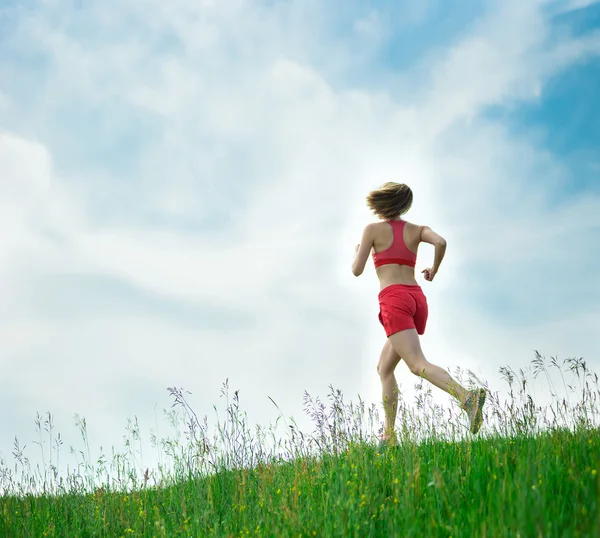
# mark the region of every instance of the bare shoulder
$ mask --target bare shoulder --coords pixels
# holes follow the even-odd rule
[[[416,251],[421,240],[421,231],[423,226],[407,221],[405,221],[404,234],[405,241],[407,245],[412,250]]]
[[[372,222],[365,225],[363,229],[362,236],[362,241],[373,241],[380,233],[381,228],[379,226],[380,223],[376,222]]]
[[[386,222],[382,221],[376,221],[378,222],[373,222],[369,223],[365,226],[365,230],[367,230],[373,234],[375,234],[379,233],[384,230],[388,230],[390,227]]]
[[[393,240],[393,231],[391,226],[386,221],[376,221],[368,224],[365,228],[365,232],[372,241],[376,251],[387,248]]]
[[[405,221],[406,235],[419,241],[423,230],[424,226],[407,221]]]
[[[424,225],[418,225],[420,226],[412,225],[415,226],[415,233],[418,233],[419,241],[427,243],[434,245],[440,244],[445,245],[446,241],[440,234],[435,232],[430,226]]]

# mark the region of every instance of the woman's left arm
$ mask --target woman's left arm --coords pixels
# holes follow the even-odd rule
[[[369,255],[373,246],[374,234],[373,224],[369,224],[364,228],[361,241],[355,248],[355,255],[352,267],[352,271],[355,276],[360,276],[364,270]]]

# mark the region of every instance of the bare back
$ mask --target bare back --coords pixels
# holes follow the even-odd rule
[[[414,268],[406,265],[390,264],[375,268],[380,282],[380,290],[392,284],[417,285]],[[394,238],[394,233],[392,227],[386,222],[379,222],[374,225],[374,232],[373,247],[375,252],[381,252],[392,246]],[[416,254],[420,243],[423,226],[416,225],[405,221],[406,223],[403,229],[403,238],[407,248],[411,251]]]

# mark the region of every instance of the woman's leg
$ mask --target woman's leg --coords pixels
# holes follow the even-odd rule
[[[390,341],[386,340],[381,353],[377,369],[382,385],[382,397],[385,417],[384,428],[384,439],[389,439],[395,442],[395,434],[394,429],[396,417],[398,400],[398,387],[394,372],[395,368],[401,359],[401,358],[394,350]]]
[[[425,379],[446,392],[457,398],[463,405],[468,397],[468,391],[453,379],[446,370],[427,361],[422,351],[418,334],[416,329],[409,329],[390,335],[388,339],[395,353],[403,358],[412,373]]]

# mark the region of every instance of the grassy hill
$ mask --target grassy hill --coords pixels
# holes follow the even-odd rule
[[[356,410],[333,404],[334,413],[327,414],[324,405],[304,399],[318,426],[310,438],[291,428],[296,445],[288,444],[288,458],[256,456],[260,444],[249,439],[234,398],[229,426],[220,432],[229,449],[219,460],[198,422],[188,422],[191,445],[212,473],[202,473],[186,457],[179,458],[178,472],[152,485],[148,473],[126,491],[108,483],[85,492],[81,481],[64,482],[55,492],[34,494],[14,491],[0,498],[0,536],[13,537],[170,536],[356,537],[558,537],[600,537],[600,430],[598,426],[598,377],[587,370],[584,362],[565,363],[579,386],[564,382],[570,393],[569,399],[554,393],[554,403],[537,407],[528,392],[524,375],[515,384],[516,373],[504,370],[510,386],[510,399],[504,403],[491,396],[485,432],[474,439],[460,433],[460,416],[429,405],[426,396],[419,401],[420,415],[403,403],[400,407],[398,420],[401,446],[381,451],[348,417],[357,417]],[[180,391],[172,391],[177,403],[187,411],[187,417],[195,417]],[[547,372],[540,358],[534,372]],[[4,486],[9,476],[4,466]]]

